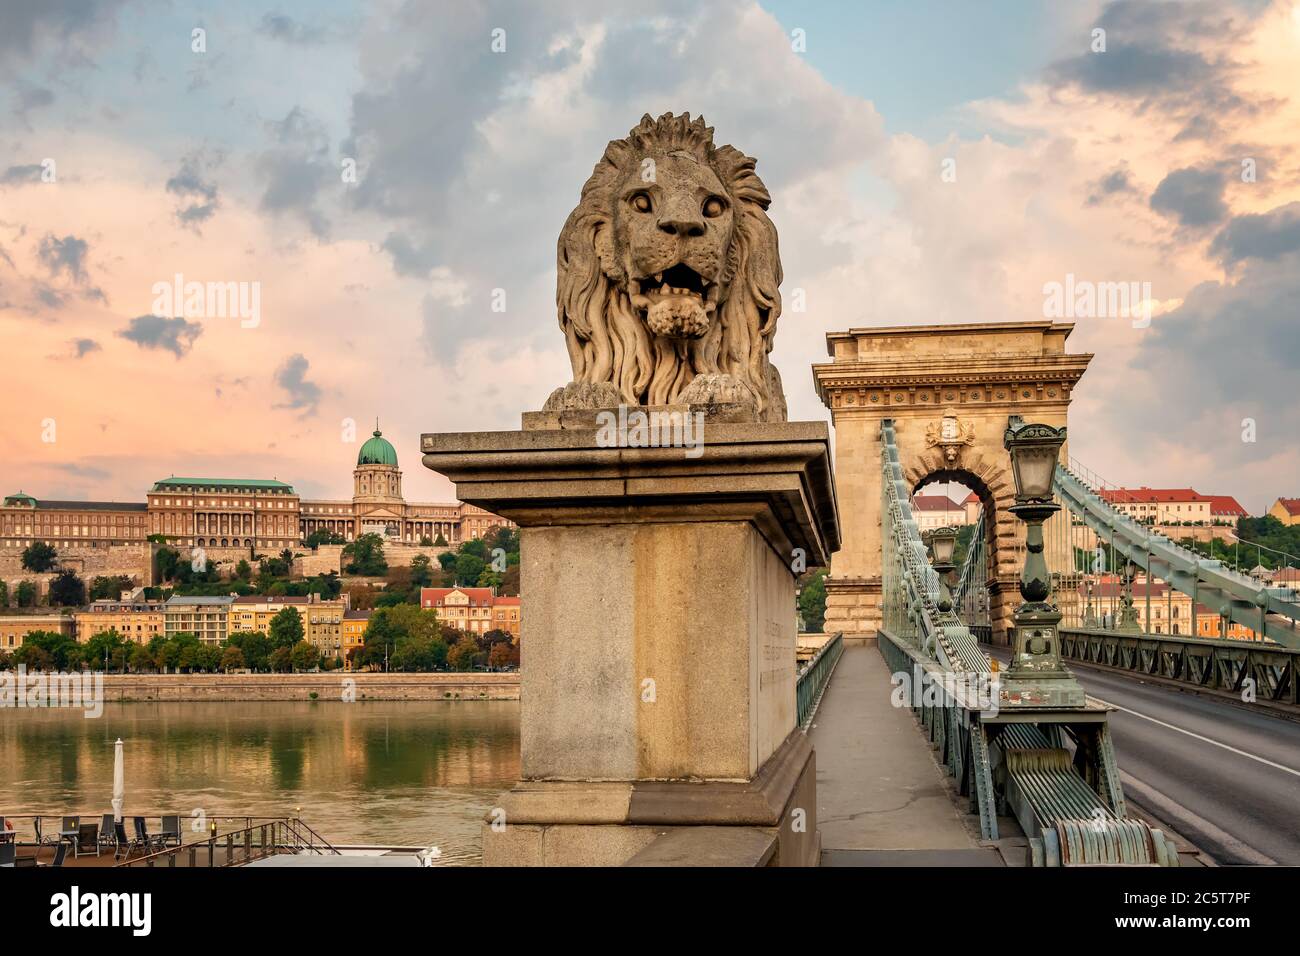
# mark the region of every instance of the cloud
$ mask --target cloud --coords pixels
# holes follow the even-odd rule
[[[180,197],[183,202],[176,207],[176,217],[182,224],[196,228],[201,223],[211,218],[220,205],[217,184],[203,179],[203,168],[214,163],[199,152],[183,158],[179,170],[166,181],[165,187],[166,191]]]
[[[107,302],[107,298],[101,289],[89,282],[87,267],[89,244],[86,240],[70,235],[59,238],[49,233],[40,241],[36,255],[53,279],[63,278],[65,287],[61,290],[38,282],[36,293],[39,301],[51,308],[60,308],[66,301],[66,293],[73,289],[79,290],[81,295],[87,299]]]
[[[1221,121],[1253,115],[1264,106],[1239,92],[1236,81],[1246,72],[1236,57],[1249,39],[1257,1],[1247,0],[1235,5],[1215,0],[1185,0],[1153,3],[1146,0],[1121,0],[1104,5],[1092,28],[1105,31],[1105,50],[1094,52],[1089,32],[1089,52],[1055,62],[1045,73],[1049,83],[1058,88],[1069,88],[1086,95],[1132,102],[1147,110],[1158,110],[1182,125],[1174,140],[1208,139],[1221,135]]]
[[[172,352],[180,359],[191,350],[195,341],[203,333],[199,323],[192,323],[181,317],[168,318],[147,314],[132,319],[126,328],[117,331],[117,335],[147,349],[159,349]]]
[[[75,358],[79,359],[91,352],[103,350],[101,345],[93,339],[82,337],[73,340],[71,344]]]
[[[314,235],[324,238],[329,230],[328,220],[318,206],[318,197],[325,184],[331,180],[342,185],[338,171],[330,164],[328,135],[322,123],[301,107],[293,107],[282,120],[267,124],[276,145],[259,156],[258,167],[266,183],[260,204],[263,210],[276,214],[292,214],[302,219]]]
[[[307,380],[306,376],[309,366],[309,362],[302,353],[291,355],[276,371],[274,377],[274,383],[286,393],[288,400],[275,407],[302,410],[304,416],[315,413],[321,396],[321,390],[318,385]]]
[[[43,167],[39,164],[11,165],[0,174],[0,185],[7,185],[31,183],[40,183]]]
[[[1247,507],[1264,507],[1300,469],[1300,451],[1293,442],[1300,430],[1300,404],[1296,404],[1294,384],[1300,374],[1300,328],[1295,319],[1295,303],[1300,300],[1300,253],[1293,252],[1268,262],[1248,264],[1236,282],[1204,282],[1188,292],[1184,304],[1153,324],[1144,347],[1124,374],[1125,400],[1106,406],[1103,418],[1088,424],[1115,437],[1117,456],[1131,455],[1145,483],[1154,486],[1165,480],[1193,486],[1203,493],[1233,493],[1253,500]],[[1249,418],[1256,422],[1256,442],[1242,441],[1243,420]],[[1156,428],[1132,428],[1134,416],[1159,423]]]
[[[45,265],[51,276],[66,275],[71,282],[80,283],[86,281],[85,261],[89,246],[86,240],[69,235],[59,239],[48,233],[41,241],[38,251],[39,260]]]
[[[1227,265],[1233,265],[1247,259],[1274,260],[1300,250],[1300,202],[1293,202],[1261,214],[1247,214],[1234,217],[1215,238],[1211,245],[1211,251]]]
[[[273,39],[294,45],[314,45],[325,41],[328,37],[327,31],[318,26],[300,23],[288,15],[276,12],[268,12],[263,17],[259,27],[259,32]]]
[[[554,311],[554,240],[607,143],[635,126],[642,114],[689,111],[714,125],[717,145],[732,144],[758,159],[758,171],[784,211],[795,184],[821,176],[848,176],[885,145],[882,121],[869,102],[833,88],[790,48],[789,36],[771,16],[752,3],[667,0],[644,12],[606,5],[595,17],[586,3],[528,5],[499,20],[496,13],[448,19],[432,7],[404,6],[400,16],[371,20],[361,39],[362,87],[352,99],[351,128],[338,150],[357,159],[360,182],[346,193],[355,213],[372,217],[384,228],[382,243],[398,276],[436,281],[439,275],[453,276],[461,291],[452,299],[434,294],[414,311],[423,327],[427,354],[444,367],[474,343],[502,339],[564,353],[562,339],[536,317]],[[506,53],[491,53],[489,27],[507,22]],[[810,256],[827,253],[824,233],[811,228]],[[505,290],[506,312],[491,312],[493,289]]]
[[[89,479],[98,482],[108,480],[112,475],[107,469],[75,463],[55,463],[53,467],[66,474],[78,478]]]
[[[102,49],[114,30],[118,11],[125,6],[126,0],[40,0],[40,2],[20,2],[0,4],[0,76],[10,75],[31,63],[39,63],[42,69],[61,74],[72,68],[82,68],[93,64],[93,55]]]
[[[1213,169],[1184,168],[1169,173],[1158,185],[1150,200],[1151,209],[1175,217],[1182,226],[1196,228],[1212,225],[1224,219],[1228,211],[1224,196],[1225,183],[1223,173]]]
[[[1091,206],[1101,205],[1109,197],[1122,194],[1130,194],[1137,191],[1127,169],[1119,167],[1106,174],[1093,184],[1087,202]]]

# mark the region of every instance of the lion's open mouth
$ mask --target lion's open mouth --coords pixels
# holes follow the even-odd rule
[[[719,288],[717,283],[705,278],[684,263],[679,263],[663,271],[630,282],[631,301],[635,307],[642,311],[650,328],[657,334],[678,337],[694,338],[704,334],[717,307]]]

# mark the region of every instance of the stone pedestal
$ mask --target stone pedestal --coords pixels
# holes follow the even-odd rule
[[[673,836],[675,853],[692,844],[681,828],[700,827],[701,839],[721,826],[754,829],[746,840],[715,842],[715,847],[775,843],[762,861],[784,865],[816,864],[815,757],[795,722],[795,567],[822,565],[838,546],[838,524],[824,423],[726,423],[727,408],[675,406],[646,412],[709,415],[698,447],[612,447],[594,412],[529,413],[522,431],[424,435],[424,464],[454,480],[459,498],[511,519],[522,528],[521,780],[484,821],[484,862],[490,865],[623,864],[661,837]]]

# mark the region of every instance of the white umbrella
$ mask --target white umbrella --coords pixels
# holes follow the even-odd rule
[[[112,804],[115,822],[120,822],[123,818],[124,792],[125,792],[124,777],[123,741],[119,738],[115,744],[113,791]]]

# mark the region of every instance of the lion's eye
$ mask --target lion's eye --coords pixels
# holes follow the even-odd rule
[[[709,197],[704,202],[702,206],[702,213],[708,218],[715,218],[723,213],[725,206],[722,200],[717,197]]]
[[[651,211],[652,203],[649,195],[645,192],[638,192],[632,196],[630,201],[633,207],[640,212],[646,213]]]

